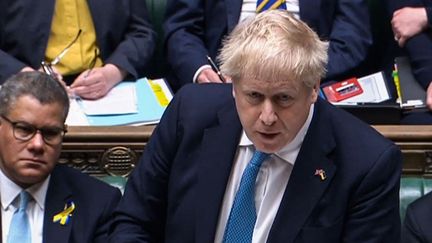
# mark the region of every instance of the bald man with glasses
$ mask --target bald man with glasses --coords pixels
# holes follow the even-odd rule
[[[60,155],[63,136],[68,131],[64,122],[68,114],[69,104],[68,96],[63,86],[49,75],[39,72],[22,72],[13,76],[5,82],[0,90],[0,166],[1,232],[0,242],[11,243],[73,242],[82,243],[105,242],[107,238],[107,233],[111,220],[111,213],[116,206],[121,196],[120,191],[98,180],[85,175],[74,169],[57,164]]]

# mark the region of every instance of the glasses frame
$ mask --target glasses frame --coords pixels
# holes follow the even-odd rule
[[[41,64],[42,69],[44,72],[45,73],[49,75],[53,78],[58,81],[58,79],[52,67],[54,65],[58,64],[63,56],[67,53],[72,46],[72,45],[76,43],[82,32],[82,31],[80,28],[76,36],[75,37],[51,62],[46,61],[42,61]]]
[[[34,138],[35,135],[39,132],[41,135],[44,142],[45,143],[49,145],[57,145],[61,143],[64,137],[64,136],[67,132],[67,126],[65,123],[63,128],[57,127],[51,127],[54,129],[58,129],[60,132],[59,141],[57,142],[53,142],[47,139],[45,133],[47,129],[45,128],[39,128],[33,125],[26,122],[20,121],[12,121],[4,115],[0,115],[1,118],[11,124],[12,128],[12,132],[15,139],[25,142],[29,141]],[[27,137],[29,138],[24,138],[16,135],[17,124],[22,124],[29,128],[32,128],[30,129],[34,131]]]
[[[54,80],[59,81],[56,74],[53,69],[51,63],[43,61],[41,63],[41,67],[44,73],[52,77]]]
[[[55,65],[58,64],[62,57],[68,52],[71,47],[78,39],[82,32],[82,31],[80,28],[77,34],[73,40],[55,57],[50,63],[51,65]]]

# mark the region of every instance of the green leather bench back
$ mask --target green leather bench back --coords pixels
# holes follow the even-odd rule
[[[401,177],[400,198],[400,213],[402,221],[405,217],[405,213],[407,208],[409,204],[418,198],[426,194],[432,190],[432,178],[412,177]]]
[[[105,176],[101,177],[95,177],[107,183],[112,186],[119,188],[122,194],[123,194],[127,180],[127,178],[126,177],[118,176]]]
[[[164,77],[167,69],[167,64],[165,59],[163,37],[163,30],[162,26],[164,21],[166,4],[166,0],[146,0],[149,17],[153,26],[153,28],[157,34],[157,42],[156,49],[151,62],[148,67],[146,73],[147,77],[152,78],[159,78]]]
[[[418,198],[424,195],[432,190],[432,179],[423,178],[419,177],[401,177],[400,194],[400,213],[402,221],[404,220],[406,210],[409,204]],[[127,178],[119,176],[106,176],[97,178],[111,185],[120,189],[123,194],[127,179]]]

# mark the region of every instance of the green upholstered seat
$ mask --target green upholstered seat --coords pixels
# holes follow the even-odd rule
[[[425,178],[419,177],[401,177],[400,194],[400,213],[402,221],[404,220],[406,210],[409,204],[418,198],[424,195],[432,190],[432,179]],[[96,177],[99,179],[113,186],[118,187],[121,191],[123,193],[127,181],[127,177],[115,176],[105,176],[101,177]]]
[[[407,208],[409,204],[418,198],[426,194],[432,190],[432,179],[420,177],[401,177],[400,198],[400,213],[402,221],[405,217],[405,213]]]
[[[118,176],[105,176],[101,177],[95,177],[107,183],[112,186],[119,188],[122,194],[123,194],[127,180],[127,178],[126,177]]]

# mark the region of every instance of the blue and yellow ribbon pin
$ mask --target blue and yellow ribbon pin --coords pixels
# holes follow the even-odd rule
[[[54,214],[53,221],[55,223],[59,222],[61,226],[62,225],[66,225],[69,222],[73,212],[75,209],[75,205],[73,201],[69,201],[71,202],[66,203],[63,211],[55,215]]]

